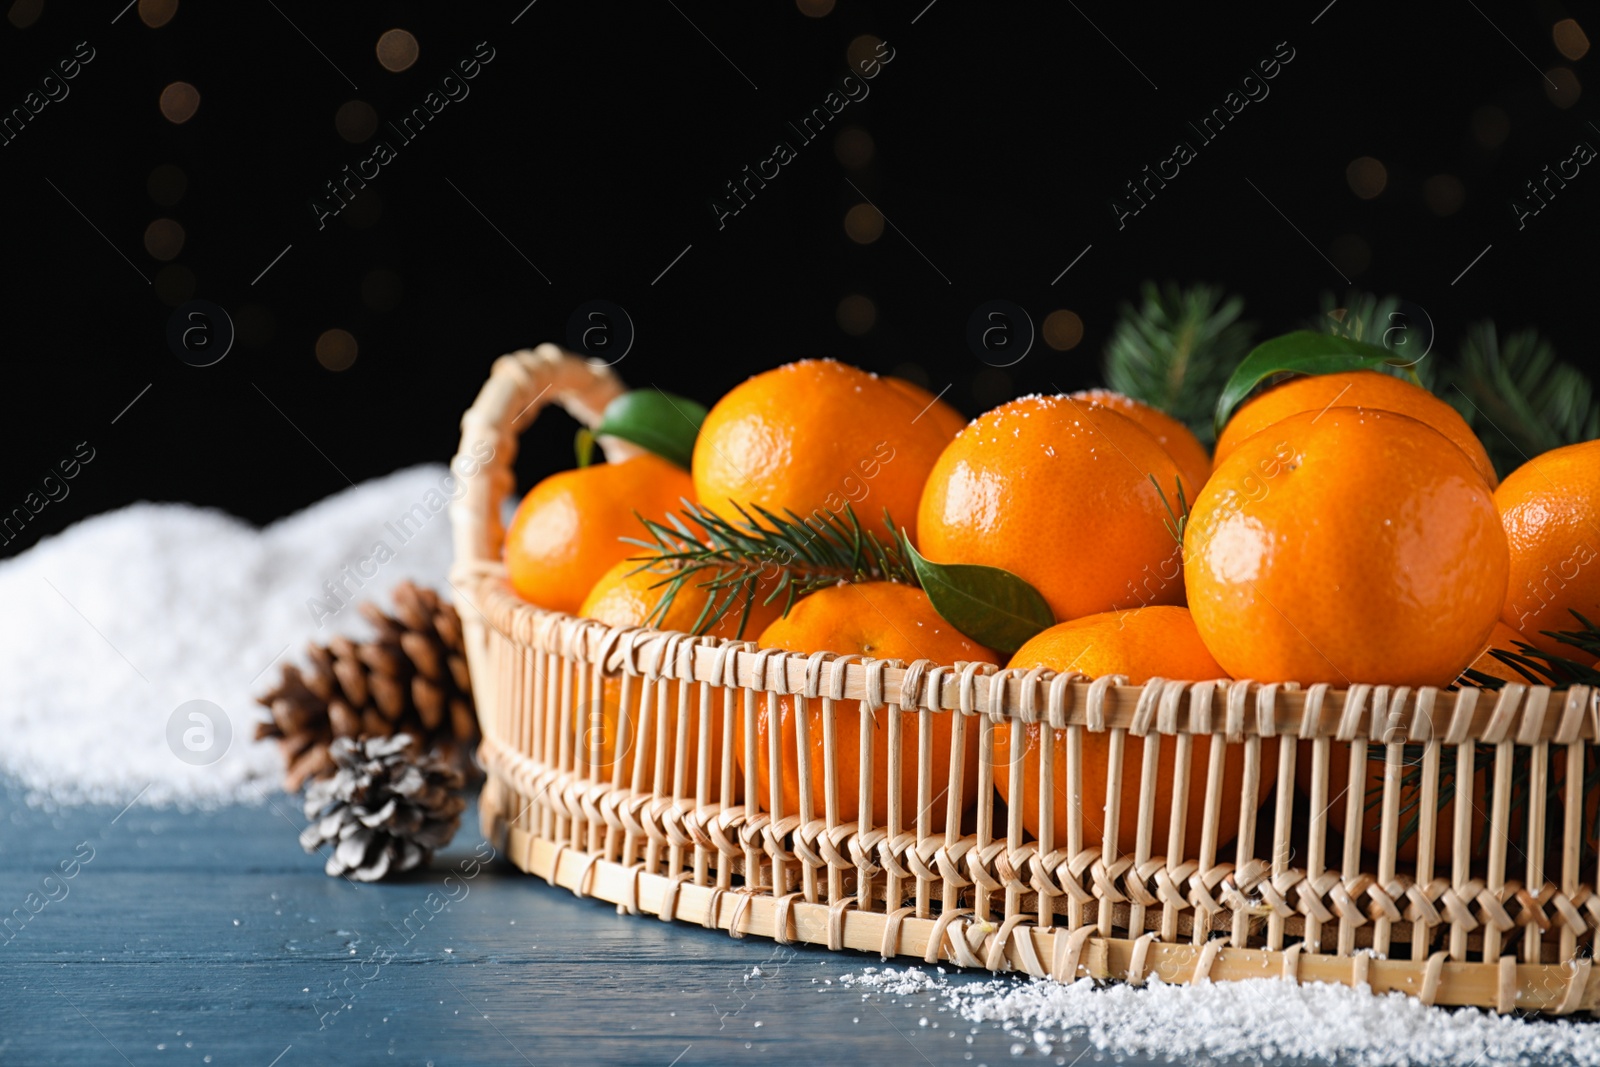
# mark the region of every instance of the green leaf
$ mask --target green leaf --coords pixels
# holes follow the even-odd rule
[[[1261,383],[1274,375],[1285,373],[1312,375],[1376,369],[1403,364],[1404,360],[1391,350],[1345,337],[1302,330],[1276,337],[1255,347],[1237,367],[1223,389],[1217,402],[1214,424],[1219,433],[1237,406]]]
[[[1320,313],[1305,324],[1312,331],[1364,341],[1390,349],[1398,357],[1397,361],[1382,369],[1396,377],[1415,381],[1431,391],[1438,392],[1436,372],[1440,361],[1427,359],[1433,343],[1431,319],[1421,322],[1412,322],[1412,308],[1426,316],[1426,311],[1392,294],[1380,297],[1372,293],[1353,289],[1340,298],[1325,290],[1320,299]]]
[[[1053,613],[1042,595],[1031,585],[1011,572],[996,567],[968,564],[938,564],[925,559],[908,541],[903,541],[918,579],[937,613],[964,635],[989,648],[1009,654],[1014,652],[1031,637],[1055,624]]]
[[[599,425],[594,428],[595,437],[610,436],[631,442],[685,469],[690,467],[695,440],[707,413],[706,408],[691,400],[652,388],[626,392],[613,399],[606,407]]]
[[[595,434],[586,427],[580,427],[576,432],[574,444],[577,467],[581,469],[591,465],[595,443]]]

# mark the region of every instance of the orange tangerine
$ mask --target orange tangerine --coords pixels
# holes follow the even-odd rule
[[[1022,645],[1008,666],[1014,668],[1044,667],[1057,672],[1074,671],[1092,677],[1118,673],[1137,686],[1153,678],[1202,681],[1227,677],[1203,645],[1187,609],[1175,606],[1152,606],[1085,617],[1048,628]],[[1110,770],[1110,733],[1086,731],[1082,735],[1082,803],[1085,847],[1102,844],[1106,833],[1103,822]],[[1136,847],[1144,740],[1128,735],[1122,764],[1116,848],[1120,854],[1131,854]],[[1183,856],[1197,857],[1204,823],[1205,782],[1212,738],[1200,735],[1192,740],[1191,776],[1184,817]],[[1176,743],[1162,737],[1154,797],[1151,846],[1153,856],[1168,853],[1173,798]],[[1037,836],[1040,826],[1040,724],[1022,725],[1025,747],[1021,788],[1023,826]],[[1221,792],[1220,826],[1226,831],[1219,847],[1237,835],[1244,775],[1244,746],[1226,745]],[[1053,742],[1053,847],[1065,845],[1068,814],[1066,735],[1062,732]],[[1011,781],[1011,730],[1003,727],[995,733],[995,782],[1002,800],[1009,800]],[[1273,745],[1261,745],[1261,797],[1265,797],[1276,779],[1277,751]]]
[[[775,622],[759,637],[759,646],[809,653],[820,651],[908,661],[927,658],[940,665],[969,661],[998,662],[993,652],[967,639],[937,615],[923,591],[890,581],[828,586],[799,601],[785,618]],[[889,795],[889,721],[886,709],[864,712],[857,700],[835,702],[834,757],[839,788],[835,814],[840,823],[855,822],[860,814],[858,785],[862,765],[861,716],[872,716],[872,824],[886,825]],[[795,697],[780,697],[777,728],[781,747],[781,793],[784,816],[799,814],[802,782],[799,772]],[[918,814],[919,712],[900,712],[902,776],[898,795],[902,830],[916,827]],[[932,795],[928,812],[935,830],[945,825],[952,742],[951,714],[932,713]],[[826,750],[822,700],[807,700],[805,711],[810,767],[808,787],[813,818],[826,816]],[[771,783],[770,732],[774,727],[765,701],[758,705],[754,743],[760,803],[770,811]],[[964,748],[962,796],[971,803],[977,779],[976,731],[969,731]],[[736,719],[735,750],[744,768],[748,759],[742,715]]]
[[[1131,419],[1147,431],[1172,457],[1184,475],[1188,494],[1198,493],[1208,479],[1212,468],[1211,458],[1200,441],[1186,425],[1164,412],[1125,395],[1108,389],[1090,389],[1070,394],[1071,398],[1095,406],[1107,408]]]
[[[683,507],[681,499],[693,499],[693,483],[686,472],[654,454],[645,453],[619,463],[604,463],[553,474],[535,485],[523,498],[506,533],[504,557],[510,581],[519,596],[551,611],[576,612],[601,576],[618,562],[643,550],[620,539],[649,537],[638,516],[660,521]]]
[[[1025,397],[994,408],[967,426],[945,449],[928,478],[919,509],[920,550],[933,562],[989,565],[1011,571],[1038,589],[1059,621],[1142,605],[1183,602],[1179,549],[1167,527],[1168,511],[1150,476],[1154,475],[1173,508],[1180,468],[1155,438],[1126,416],[1059,395]],[[1195,488],[1185,480],[1186,497],[1194,500]]]
[[[1336,407],[1290,416],[1238,445],[1217,467],[1192,509],[1185,534],[1185,583],[1196,626],[1215,659],[1235,678],[1334,684],[1449,685],[1482,650],[1504,599],[1509,554],[1488,487],[1464,453],[1442,435],[1410,417],[1383,410]]]
[[[1557,448],[1528,461],[1509,475],[1494,494],[1510,547],[1510,572],[1501,619],[1519,633],[1525,643],[1566,658],[1579,658],[1578,650],[1547,635],[1544,631],[1566,632],[1580,629],[1574,610],[1600,625],[1600,560],[1595,549],[1600,548],[1600,440]]]
[[[1423,388],[1385,373],[1364,370],[1351,372],[1295,377],[1269,388],[1240,406],[1219,435],[1214,452],[1213,467],[1219,466],[1244,440],[1286,417],[1303,412],[1319,412],[1333,406],[1380,409],[1408,416],[1439,432],[1459,448],[1492,489],[1497,483],[1497,476],[1480,440],[1456,410]]]
[[[700,504],[723,518],[738,521],[740,509],[758,505],[782,517],[789,510],[805,519],[818,510],[840,516],[851,506],[864,527],[886,536],[881,518],[885,510],[916,539],[917,503],[929,470],[950,438],[952,419],[936,407],[929,411],[925,392],[906,382],[884,378],[833,360],[813,359],[791,363],[757,375],[731,390],[709,411],[696,440],[691,470]]]

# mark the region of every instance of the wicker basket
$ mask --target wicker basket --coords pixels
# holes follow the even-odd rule
[[[452,573],[484,735],[483,826],[520,869],[628,912],[754,935],[1059,979],[1199,981],[1275,976],[1404,991],[1428,1003],[1568,1013],[1596,1008],[1600,979],[1590,962],[1600,912],[1592,834],[1595,818],[1577,787],[1595,754],[1598,703],[1589,691],[1509,685],[1499,692],[1156,679],[1137,687],[1069,675],[756,650],[754,644],[614,627],[532,607],[510,590],[501,561],[501,506],[510,491],[518,433],[552,400],[590,426],[622,385],[611,373],[547,345],[501,358],[463,422],[461,457],[489,458],[452,507],[456,562]],[[844,780],[833,763],[834,704],[844,699],[887,710],[889,809],[883,826],[830,818],[840,795],[870,796],[871,782]],[[779,788],[760,796],[754,771],[758,708],[775,709],[782,694],[816,713],[793,715],[801,783],[813,781],[808,729],[826,736],[822,796],[802,785],[798,810],[785,810]],[[1011,731],[1013,770],[1032,759],[1042,799],[1061,787],[1075,800],[1062,827],[1045,814],[1037,836],[1024,832],[1018,772],[1007,798],[997,798],[992,767],[997,731]],[[1105,834],[1086,833],[1084,810],[1100,815],[1100,797],[1082,796],[1085,737],[1108,754]],[[597,698],[608,678],[622,692],[615,767],[600,775]],[[1031,722],[1066,740],[1065,781],[1019,741]],[[1172,747],[1170,835],[1155,841],[1160,748]],[[1242,752],[1240,814],[1227,825],[1221,793],[1225,753]],[[1468,779],[1484,782],[1480,798],[1439,811],[1441,788]],[[953,737],[950,765],[934,765],[931,732],[945,714]],[[979,749],[976,790],[965,789],[959,767],[968,745]],[[1200,841],[1183,840],[1186,805],[1204,804]],[[920,803],[908,819],[897,786],[914,778]],[[1399,860],[1401,838],[1417,812],[1414,861]],[[935,831],[929,804],[948,783],[947,817]],[[1375,854],[1361,847],[1369,811],[1381,828]],[[1139,782],[1136,811],[1119,803],[1125,775]],[[1131,855],[1116,850],[1117,827],[1138,829]],[[1270,790],[1260,789],[1264,751],[1278,766]],[[747,758],[736,761],[732,740],[741,715]],[[862,728],[863,766],[870,777],[872,731]],[[1130,736],[1143,739],[1142,762],[1124,757]],[[1403,789],[1420,789],[1420,803],[1404,812]],[[774,767],[781,757],[776,729],[766,738]],[[1194,739],[1210,738],[1208,760],[1195,758]],[[1384,768],[1368,789],[1368,758]],[[1348,757],[1348,781],[1329,770]]]

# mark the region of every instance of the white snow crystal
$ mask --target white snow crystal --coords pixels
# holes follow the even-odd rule
[[[1552,1064],[1600,1065],[1600,1031],[1593,1022],[1525,1018],[1480,1010],[1431,1008],[1399,992],[1375,996],[1369,989],[1319,983],[1298,984],[1271,978],[1172,986],[1153,977],[1143,989],[1125,984],[1098,986],[1087,977],[1070,984],[1012,977],[976,980],[934,976],[916,968],[889,969],[841,975],[840,984],[895,997],[933,997],[969,1022],[1025,1031],[1042,1047],[1056,1034],[1088,1040],[1095,1048],[1120,1055],[1156,1055],[1182,1063],[1201,1058],[1258,1057],[1337,1062],[1372,1067],[1422,1063],[1447,1065]]]

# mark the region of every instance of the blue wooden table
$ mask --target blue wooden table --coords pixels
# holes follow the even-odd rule
[[[931,998],[871,996],[822,981],[880,962],[874,957],[786,947],[654,919],[619,916],[611,906],[579,899],[491,859],[471,809],[456,840],[425,873],[371,886],[328,877],[294,840],[303,821],[292,799],[273,793],[267,805],[189,814],[150,807],[30,809],[16,788],[0,783],[0,916],[11,920],[0,932],[0,1064],[238,1064],[285,1067],[307,1064],[586,1064],[877,1063],[981,1064],[1094,1062],[1097,1055],[1079,1038],[1013,1055],[1014,1035],[937,1013]]]

